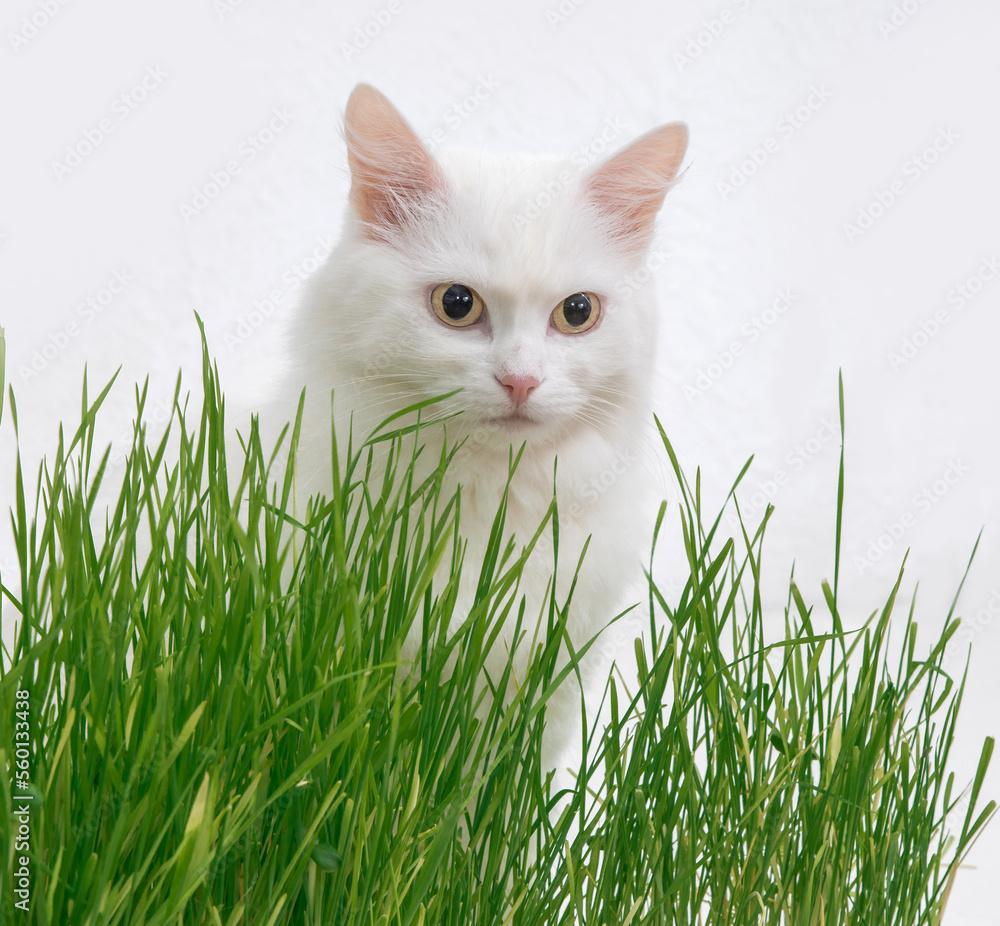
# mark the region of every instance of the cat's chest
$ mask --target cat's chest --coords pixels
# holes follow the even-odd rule
[[[461,531],[467,544],[466,555],[467,575],[476,576],[486,555],[501,500],[507,494],[503,530],[505,537],[514,536],[517,554],[533,540],[534,547],[522,569],[520,589],[532,606],[541,607],[555,568],[557,597],[564,600],[575,577],[580,620],[595,625],[609,619],[626,587],[638,571],[644,558],[643,544],[647,539],[644,484],[638,474],[603,487],[603,491],[591,491],[594,482],[579,467],[561,464],[530,463],[507,480],[507,470],[498,471],[486,465],[459,467],[455,477],[461,485]],[[550,516],[539,534],[555,493],[558,505],[558,548],[555,543],[554,516]]]

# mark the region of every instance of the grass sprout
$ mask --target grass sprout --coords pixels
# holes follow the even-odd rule
[[[667,601],[649,567],[649,634],[635,643],[639,682],[632,692],[611,677],[603,693],[610,721],[585,731],[578,787],[558,792],[540,762],[546,703],[558,686],[574,684],[581,652],[565,652],[572,602],[524,603],[517,588],[529,552],[508,540],[501,502],[484,562],[465,561],[460,498],[442,490],[452,453],[418,468],[421,428],[439,427],[434,402],[417,404],[362,445],[335,443],[333,495],[294,506],[294,464],[275,480],[276,461],[295,458],[303,406],[276,448],[265,448],[255,422],[238,443],[227,434],[222,386],[205,347],[201,408],[193,408],[178,379],[166,432],[154,440],[143,422],[148,390],[136,388],[136,421],[130,450],[118,467],[95,443],[95,421],[112,383],[91,400],[84,377],[79,427],[59,435],[56,453],[31,482],[17,461],[11,518],[19,575],[0,577],[0,613],[14,645],[0,655],[0,820],[2,923],[165,926],[569,924],[712,926],[913,926],[940,923],[957,869],[996,808],[980,794],[994,743],[987,738],[974,780],[963,788],[947,768],[965,681],[943,671],[944,649],[958,625],[953,604],[940,638],[918,643],[915,604],[900,601],[901,578],[856,632],[837,605],[844,463],[841,456],[834,579],[814,605],[791,579],[782,636],[768,640],[759,589],[765,523],[724,538],[721,513],[707,515],[660,428],[682,495],[676,510],[661,506],[655,531],[679,530],[690,570],[677,601]],[[511,666],[484,691],[484,664],[504,618],[520,619],[532,655],[527,675],[513,680]],[[28,806],[29,909],[15,908],[21,816]],[[30,759],[17,763],[15,701],[25,692],[29,703]],[[476,576],[476,603],[467,615],[455,612],[460,578]],[[416,627],[423,642],[413,667],[400,654]],[[903,643],[899,660],[889,660],[889,628]],[[374,452],[387,456],[384,476],[372,477]],[[542,603],[544,634],[528,634]],[[13,391],[6,410],[18,430]]]

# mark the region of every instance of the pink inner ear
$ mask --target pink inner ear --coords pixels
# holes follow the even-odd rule
[[[431,200],[439,198],[446,188],[446,183],[437,164],[415,133],[385,96],[370,85],[360,83],[350,95],[345,114],[345,130],[352,181],[350,199],[371,236],[379,237],[402,226]]]
[[[684,123],[671,123],[646,133],[598,167],[587,179],[584,186],[585,195],[604,213],[616,221],[622,238],[630,249],[640,249],[646,246],[652,234],[654,222],[665,196],[679,169],[687,147],[688,131]]]

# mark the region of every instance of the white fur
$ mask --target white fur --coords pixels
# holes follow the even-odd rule
[[[299,462],[299,495],[330,491],[329,394],[336,389],[335,420],[339,436],[346,436],[352,412],[355,434],[365,434],[388,414],[419,400],[462,389],[437,409],[464,413],[448,423],[448,442],[469,438],[451,470],[451,484],[462,486],[461,530],[469,542],[458,619],[467,613],[493,519],[506,481],[510,448],[527,444],[510,492],[507,527],[522,544],[533,535],[551,499],[555,458],[560,521],[559,601],[564,600],[584,541],[591,538],[570,611],[570,634],[578,645],[593,636],[624,606],[640,599],[634,590],[648,549],[655,506],[646,465],[657,316],[650,292],[620,285],[645,256],[614,243],[614,226],[581,194],[582,172],[568,162],[450,150],[440,152],[439,162],[453,192],[445,206],[418,217],[392,245],[371,238],[350,206],[342,240],[308,287],[293,338],[295,372],[288,382],[288,408],[304,384],[308,391]],[[427,294],[441,282],[460,282],[478,291],[486,306],[486,324],[452,329],[434,315]],[[566,297],[581,290],[596,293],[602,301],[601,321],[588,332],[567,336],[548,323],[553,309]],[[513,432],[487,421],[511,407],[499,377],[507,373],[533,374],[543,381],[522,407],[538,423]],[[552,572],[551,538],[547,536],[530,559],[519,590],[526,597],[529,640]],[[549,725],[571,734],[579,700],[570,694],[549,710]],[[515,673],[522,678],[529,652],[521,645],[515,657]],[[496,672],[507,654],[496,649],[489,660]],[[547,742],[550,762],[559,746],[559,734]],[[502,636],[512,645],[510,625]]]

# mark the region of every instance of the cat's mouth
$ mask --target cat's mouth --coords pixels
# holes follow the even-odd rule
[[[504,414],[495,416],[485,419],[486,424],[505,430],[517,430],[538,424],[537,420],[521,411],[515,409]]]

